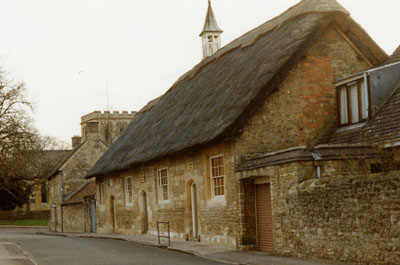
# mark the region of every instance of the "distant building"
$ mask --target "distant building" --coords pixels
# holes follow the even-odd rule
[[[90,189],[91,185],[91,180],[83,179],[88,171],[108,148],[108,147],[123,131],[135,114],[135,112],[112,112],[106,111],[102,113],[100,111],[96,111],[81,117],[81,129],[82,135],[72,137],[72,143],[73,151],[68,158],[64,160],[57,169],[53,172],[49,178],[50,193],[51,215],[49,226],[52,231],[79,232],[90,231],[95,228],[91,223],[90,215],[85,215],[85,212],[90,213],[89,203],[94,203],[94,190]],[[84,196],[78,197],[83,194]]]

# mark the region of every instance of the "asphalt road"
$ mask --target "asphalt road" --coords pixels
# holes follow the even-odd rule
[[[110,264],[117,265],[133,264],[138,265],[146,264],[163,265],[214,265],[225,264],[178,252],[152,247],[146,246],[124,241],[103,239],[71,237],[49,236],[36,234],[37,230],[33,229],[4,228],[0,228],[0,242],[9,242],[17,245],[27,254],[32,256],[34,261],[41,265],[106,265]]]

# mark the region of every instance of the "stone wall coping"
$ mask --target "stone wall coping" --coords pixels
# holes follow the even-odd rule
[[[312,150],[308,150],[302,147],[298,147],[270,153],[264,155],[260,155],[254,158],[245,161],[235,169],[236,172],[255,169],[273,165],[276,165],[294,162],[305,161],[314,161],[312,154],[314,152],[318,152],[321,157],[321,160],[325,161],[364,158],[372,158],[376,156],[378,152],[373,147],[361,145],[354,145],[345,144],[341,145],[322,145],[318,146]]]

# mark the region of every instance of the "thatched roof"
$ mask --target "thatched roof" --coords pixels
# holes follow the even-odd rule
[[[201,146],[237,135],[246,121],[280,83],[291,68],[299,61],[306,50],[333,20],[345,32],[372,63],[377,64],[387,59],[387,55],[378,47],[359,25],[351,19],[348,12],[334,0],[304,0],[279,16],[250,31],[218,51],[212,56],[206,58],[184,75],[162,96],[156,102],[134,117],[125,131],[111,146],[88,173],[87,177],[99,176],[132,168],[139,164],[198,146]]]

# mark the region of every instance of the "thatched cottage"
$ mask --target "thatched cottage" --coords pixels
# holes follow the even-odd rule
[[[306,255],[310,253],[307,245],[295,240],[296,233],[289,234],[285,229],[288,204],[285,198],[299,179],[296,174],[302,169],[300,164],[291,168],[290,159],[267,170],[252,169],[249,164],[258,153],[279,154],[281,150],[294,150],[301,146],[312,148],[326,133],[325,129],[337,122],[337,89],[334,81],[384,63],[389,57],[350,16],[348,12],[335,0],[303,0],[282,14],[254,29],[204,59],[190,71],[185,74],[162,96],[150,103],[135,116],[125,131],[111,146],[88,173],[87,178],[96,177],[97,223],[98,232],[131,234],[144,233],[157,235],[157,221],[170,221],[172,237],[184,240],[193,239],[212,244],[220,244],[244,249],[251,248],[283,254]],[[305,167],[305,171],[316,178],[315,167]],[[207,35],[218,33],[218,42],[221,33],[214,28]]]

